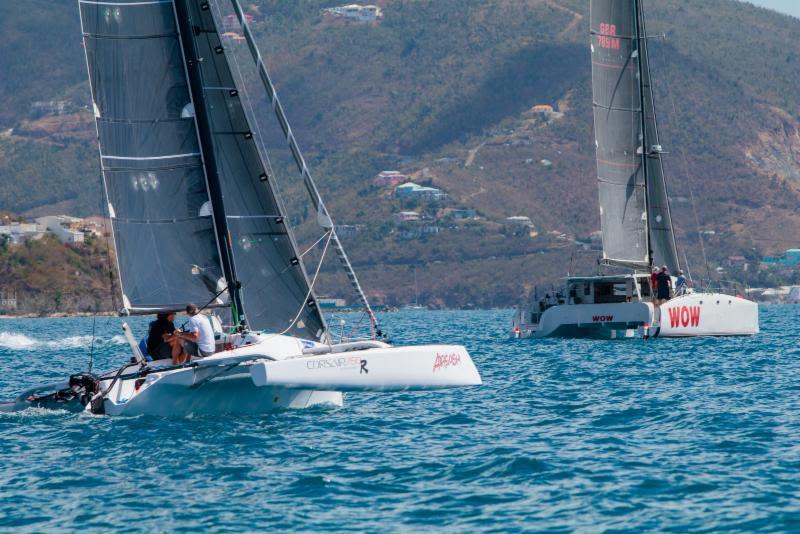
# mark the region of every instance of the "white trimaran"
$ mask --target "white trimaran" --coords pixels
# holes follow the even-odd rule
[[[235,330],[219,336],[216,354],[178,366],[145,361],[129,328],[123,325],[134,354],[133,363],[99,377],[85,373],[73,375],[68,382],[31,389],[3,409],[16,409],[28,406],[72,406],[110,415],[163,415],[259,413],[276,408],[303,408],[316,405],[342,405],[344,391],[428,390],[481,384],[480,376],[465,348],[457,345],[393,346],[380,340],[380,332],[293,135],[238,1],[230,0],[266,92],[313,203],[324,235],[319,242],[336,250],[372,322],[373,339],[333,343],[313,290],[317,273],[309,279],[270,174],[249,101],[230,67],[234,62],[221,37],[222,0],[78,0],[95,113],[106,198],[112,223],[125,314],[146,314],[181,310],[190,302],[229,312]]]
[[[752,335],[759,331],[757,304],[744,298],[715,292],[691,291],[673,298],[659,307],[653,305],[650,273],[653,266],[666,265],[673,275],[680,269],[663,169],[649,65],[647,37],[641,0],[590,0],[593,101],[599,198],[603,241],[603,265],[627,269],[627,274],[567,278],[565,288],[515,313],[511,334],[515,337],[632,337],[638,334],[668,337],[699,336]]]

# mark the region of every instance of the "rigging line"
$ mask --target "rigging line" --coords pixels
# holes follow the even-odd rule
[[[273,334],[266,339],[268,339],[288,333],[296,324],[302,314],[305,307],[313,292],[314,286],[317,280],[333,234],[329,231],[326,235],[328,237],[319,262],[314,275],[309,285],[309,289],[301,306],[297,313],[286,329],[281,332]]]
[[[704,239],[700,226],[699,217],[696,204],[693,183],[689,172],[688,161],[683,145],[678,142],[677,147],[681,157],[682,169],[685,177],[694,219],[707,279],[711,280],[710,266],[708,260]],[[664,76],[661,78],[665,79],[666,91],[673,113],[673,119],[678,130],[683,132],[680,122],[669,76]],[[662,63],[666,65],[666,53],[662,50]],[[666,43],[666,34],[664,34],[661,39]],[[687,263],[687,271],[689,268],[688,259],[684,258]]]
[[[265,63],[258,49],[251,31],[245,17],[239,0],[230,0],[243,31],[252,57],[268,95],[272,107],[297,166],[303,178],[307,190],[319,217],[323,216],[330,223],[331,235],[334,244],[334,248],[347,274],[353,288],[369,313],[372,322],[379,334],[383,334],[377,326],[377,321],[365,293],[359,282],[351,263],[335,230],[332,218],[325,205],[303,157],[279,99],[274,85],[271,80]]]
[[[234,80],[234,85],[239,82],[237,89],[241,91],[243,96],[242,100],[246,107],[245,111],[249,113],[253,120],[249,122],[254,123],[256,131],[256,140],[267,167],[266,169],[270,176],[276,176],[268,153],[266,147],[260,121],[258,121],[254,106],[252,102],[244,75],[237,56],[237,51],[231,47],[231,52],[225,56],[231,58],[236,70],[238,80]],[[225,21],[218,1],[214,1],[210,3],[212,4],[214,12],[211,17],[216,16],[216,23],[218,27],[220,22]]]
[[[92,374],[93,366],[93,355],[95,342],[96,324],[96,320],[97,316],[95,311],[95,315],[93,316],[92,333],[92,338],[90,350],[88,369],[88,373]]]
[[[303,252],[304,253],[300,254],[299,258],[302,258],[312,250],[318,244],[330,234],[330,230],[326,232]]]

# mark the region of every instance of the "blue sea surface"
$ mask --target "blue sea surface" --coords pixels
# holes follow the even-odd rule
[[[485,381],[482,387],[436,392],[347,395],[344,408],[276,412],[257,417],[168,419],[148,417],[114,418],[36,409],[14,414],[0,414],[0,530],[107,530],[464,531],[573,530],[800,530],[800,306],[762,306],[760,335],[753,337],[608,341],[507,339],[511,311],[408,311],[381,316],[395,343],[461,342],[468,347]],[[0,398],[12,398],[24,389],[86,369],[91,341],[92,318],[0,320]],[[96,319],[95,369],[113,368],[128,356],[117,318]],[[133,319],[133,327],[142,333],[147,320]]]

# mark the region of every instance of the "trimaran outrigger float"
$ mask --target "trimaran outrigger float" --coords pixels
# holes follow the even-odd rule
[[[637,335],[671,337],[753,335],[759,332],[757,304],[739,296],[710,291],[689,291],[657,307],[650,301],[655,289],[651,287],[650,274],[653,267],[664,265],[674,274],[681,268],[675,239],[662,161],[663,152],[659,139],[648,52],[648,44],[642,0],[590,0],[592,78],[596,155],[603,251],[602,265],[628,270],[622,274],[567,278],[563,291],[548,295],[529,307],[518,310],[512,322],[511,337],[582,337],[623,338]]]
[[[29,390],[3,408],[68,406],[111,415],[163,415],[259,413],[276,408],[302,408],[318,405],[341,405],[346,391],[428,390],[481,384],[480,376],[465,348],[457,345],[393,346],[380,340],[380,332],[293,135],[238,1],[230,0],[267,95],[315,207],[325,249],[334,247],[373,324],[373,339],[333,343],[313,290],[316,276],[309,278],[276,190],[265,153],[259,148],[251,106],[236,81],[221,33],[221,0],[78,0],[98,134],[104,187],[113,230],[125,314],[149,314],[183,309],[187,303],[211,303],[211,307],[230,313],[234,330],[218,337],[216,354],[181,365],[157,365],[144,359],[128,326],[123,325],[134,354],[133,362],[105,375],[75,374],[67,381]]]

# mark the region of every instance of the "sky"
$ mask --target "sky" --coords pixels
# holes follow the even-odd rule
[[[746,0],[751,3],[759,6],[771,9],[800,18],[800,0]]]

